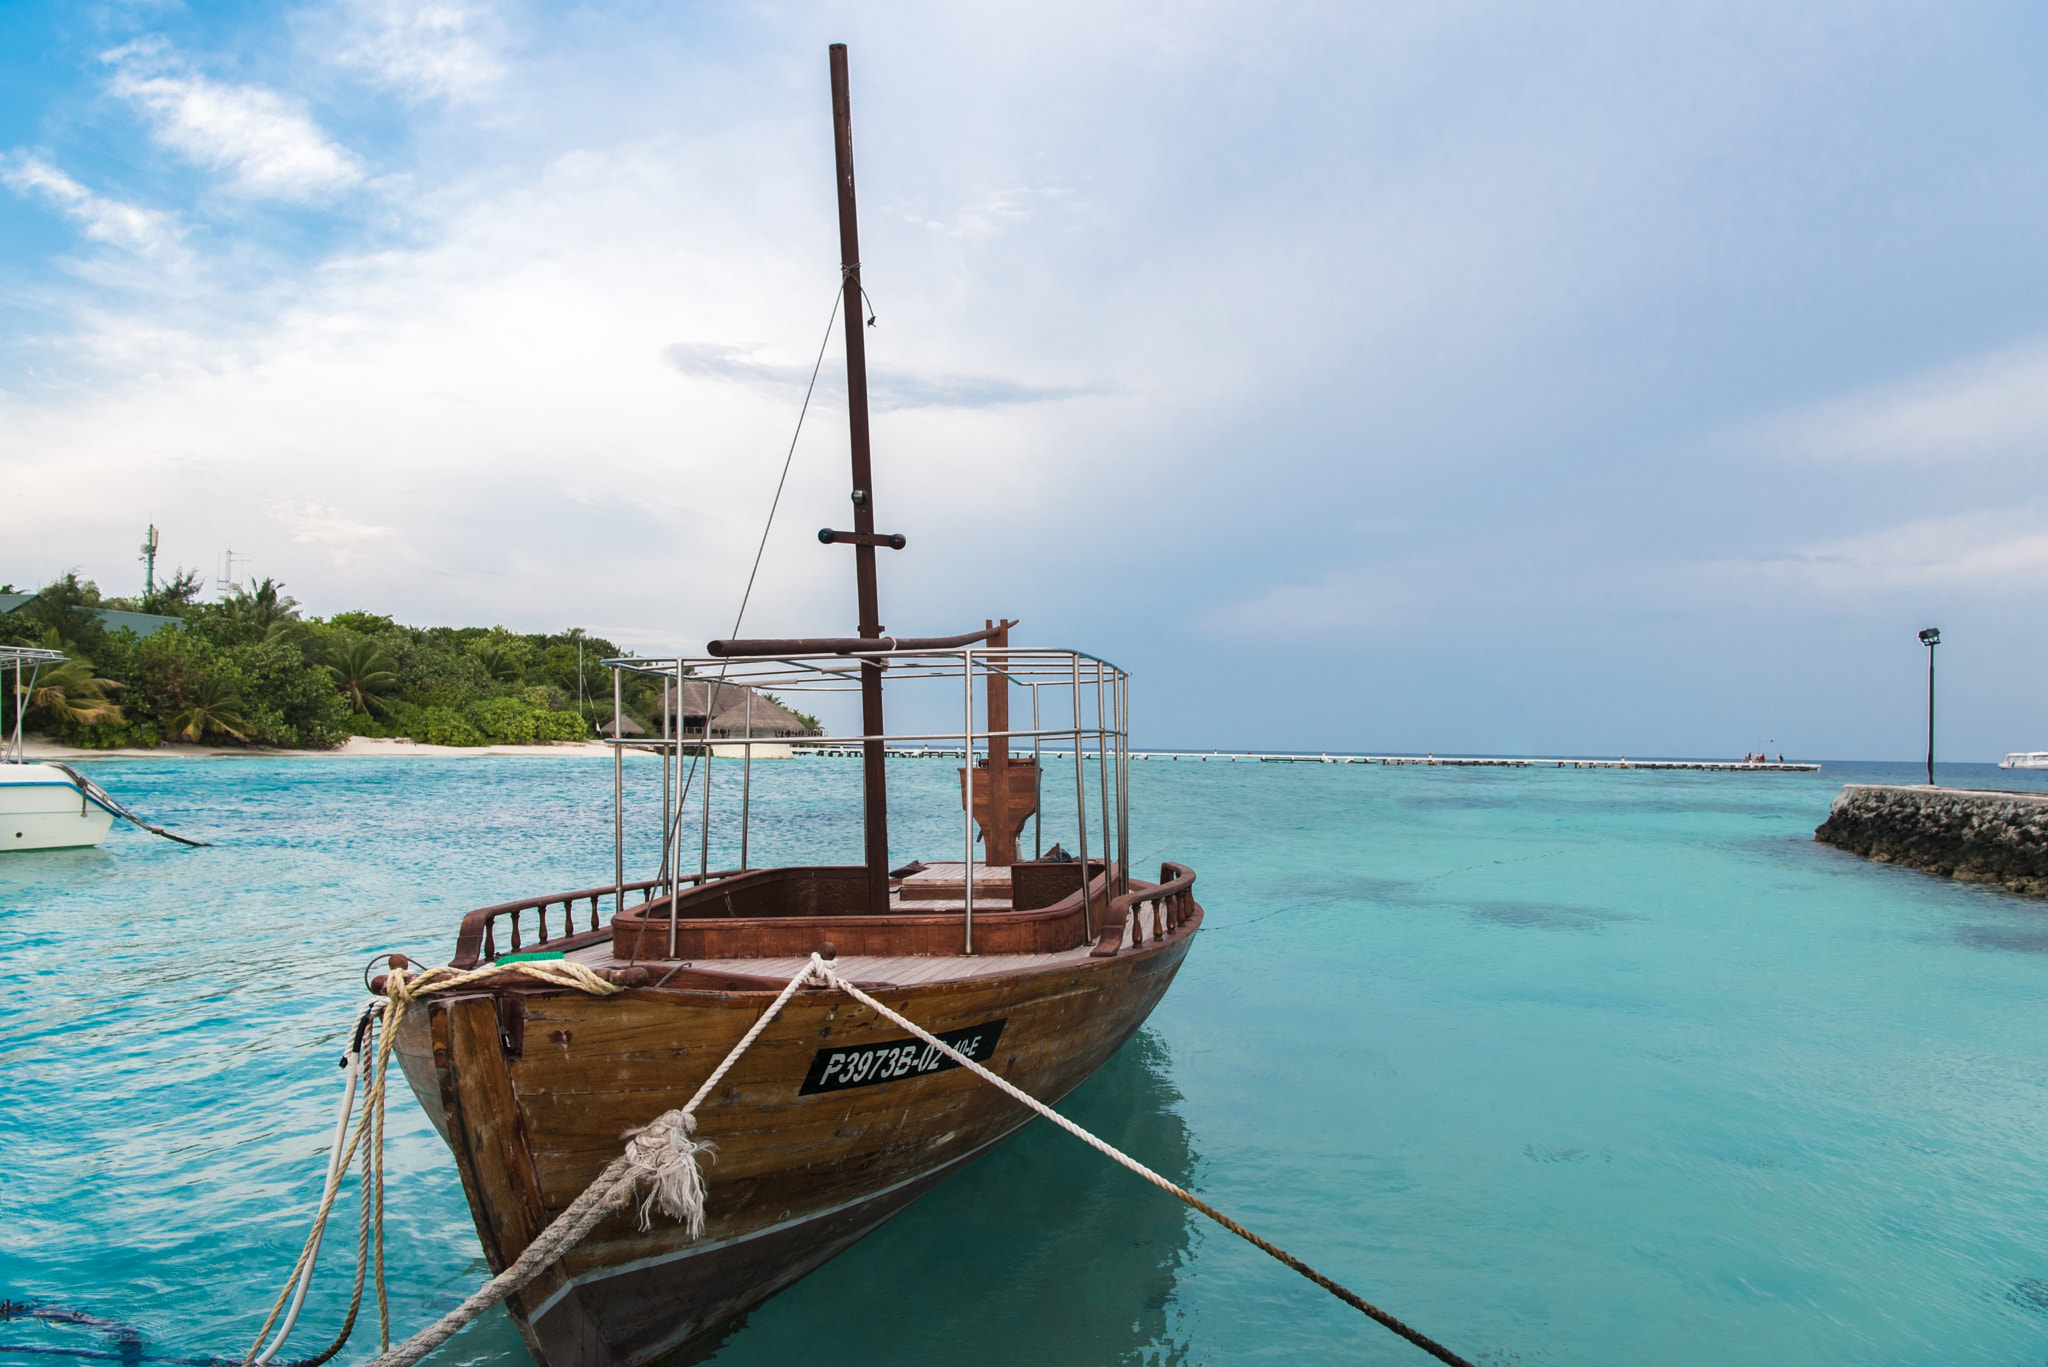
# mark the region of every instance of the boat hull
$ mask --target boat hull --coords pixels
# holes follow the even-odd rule
[[[707,1174],[706,1230],[696,1242],[660,1214],[642,1232],[635,1212],[614,1217],[508,1304],[531,1349],[549,1367],[632,1367],[713,1344],[748,1309],[830,1259],[1025,1124],[1030,1113],[966,1071],[952,1066],[843,994],[808,988],[791,1001],[698,1112],[699,1136],[719,1146]],[[624,1132],[684,1103],[773,998],[772,991],[721,992],[641,988],[603,999],[551,990],[510,990],[433,1000],[402,1024],[397,1050],[409,1081],[454,1153],[488,1261],[501,1270],[618,1155]],[[1055,968],[915,985],[861,984],[866,990],[1035,1096],[1055,1101],[1083,1082],[1137,1031],[1174,978],[1201,920],[1199,909],[1170,934],[1110,957],[1070,961]]]
[[[0,850],[44,850],[98,846],[107,838],[114,818],[110,811],[81,790],[63,771],[47,764],[0,765]]]

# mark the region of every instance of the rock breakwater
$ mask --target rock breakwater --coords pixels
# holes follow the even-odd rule
[[[1833,802],[1829,816],[1815,831],[1815,839],[1879,862],[1892,863],[2036,897],[2048,897],[2048,795],[1906,786],[1847,785]]]

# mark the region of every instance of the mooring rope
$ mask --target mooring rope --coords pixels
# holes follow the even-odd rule
[[[1248,1242],[1442,1362],[1458,1367],[1474,1367],[1468,1360],[1373,1305],[1145,1165],[1127,1155],[954,1048],[936,1036],[839,976],[830,963],[814,952],[811,963],[820,980],[844,992],[917,1037],[1017,1101]]]
[[[698,1156],[716,1151],[714,1143],[694,1139],[696,1111],[794,996],[806,984],[842,991],[1013,1099],[1246,1241],[1450,1367],[1474,1367],[1468,1360],[1397,1319],[1028,1094],[839,975],[832,963],[814,952],[684,1105],[627,1134],[625,1148],[505,1269],[448,1313],[398,1346],[391,1346],[383,1263],[383,1103],[398,1026],[410,1005],[424,997],[514,973],[603,997],[624,990],[582,965],[564,960],[490,964],[474,969],[435,968],[409,976],[401,961],[387,974],[383,1018],[374,1029],[368,1012],[355,1030],[350,1059],[358,1059],[373,1034],[376,1048],[362,1110],[344,1148],[330,1156],[329,1177],[307,1242],[240,1367],[267,1365],[286,1340],[339,1188],[338,1176],[360,1156],[363,1168],[354,1291],[346,1320],[333,1343],[315,1357],[277,1367],[320,1367],[343,1347],[358,1317],[374,1248],[380,1324],[380,1353],[366,1367],[412,1367],[478,1317],[522,1289],[645,1190],[637,1223],[644,1232],[657,1209],[682,1223],[690,1240],[702,1237],[706,1193]],[[0,1301],[0,1321],[19,1315],[119,1332],[120,1352],[1,1346],[0,1350],[99,1360],[160,1362],[178,1367],[237,1367],[230,1359],[150,1357],[139,1352],[140,1335],[89,1316]],[[290,1302],[293,1307],[274,1343],[263,1345]]]
[[[644,1183],[649,1190],[640,1212],[640,1228],[648,1229],[652,1211],[657,1208],[683,1223],[691,1239],[702,1234],[704,1188],[696,1157],[714,1146],[692,1139],[696,1110],[802,986],[813,979],[813,966],[807,965],[795,975],[683,1107],[665,1113],[629,1136],[625,1151],[534,1239],[510,1266],[435,1323],[395,1348],[388,1346],[367,1367],[410,1367],[490,1308],[516,1293],[583,1239],[607,1217],[629,1205]],[[392,987],[395,1002],[418,991],[416,986]],[[547,962],[516,965],[520,971],[552,965]],[[411,982],[417,984],[444,970],[432,970]],[[403,971],[394,971],[391,981],[396,985]]]
[[[445,966],[410,975],[401,967],[394,967],[386,979],[386,1001],[381,1021],[369,1014],[357,1027],[350,1058],[359,1059],[371,1035],[376,1045],[359,1117],[350,1132],[346,1148],[330,1159],[330,1174],[346,1170],[360,1150],[363,1166],[357,1266],[353,1296],[346,1321],[337,1339],[321,1356],[290,1367],[316,1367],[337,1353],[350,1335],[359,1312],[372,1262],[379,1313],[380,1351],[390,1350],[388,1297],[384,1265],[384,1125],[390,1063],[399,1025],[410,1006],[424,997],[515,974],[598,996],[611,996],[622,990],[584,965],[564,960],[488,964],[468,971]],[[339,1180],[329,1180],[302,1251],[242,1363],[244,1367],[264,1367],[288,1339],[296,1312],[295,1296],[310,1278],[326,1225],[339,1191]],[[273,1343],[263,1346],[281,1317],[287,1322]]]

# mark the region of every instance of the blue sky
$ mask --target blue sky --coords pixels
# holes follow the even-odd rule
[[[1921,746],[1924,625],[1943,627],[1944,753],[1961,760],[2048,746],[2048,497],[2041,485],[2048,428],[2048,21],[2020,5],[668,5],[339,0],[302,6],[105,3],[0,6],[0,579],[32,584],[68,567],[130,590],[143,525],[161,527],[165,560],[213,571],[230,545],[320,613],[366,605],[417,622],[582,623],[651,651],[725,635],[837,281],[824,45],[851,44],[881,519],[913,544],[884,562],[884,620],[897,631],[953,631],[998,613],[1132,667],[1140,744],[1396,750],[1909,757]],[[846,517],[843,383],[829,384],[807,426],[749,624],[778,634],[850,628],[849,567],[813,533]]]

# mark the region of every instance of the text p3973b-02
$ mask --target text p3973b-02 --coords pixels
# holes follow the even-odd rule
[[[799,1091],[799,1096],[860,1087],[955,1069],[961,1065],[921,1039],[895,1039],[819,1050]],[[993,1056],[1005,1019],[937,1034],[937,1038],[971,1060],[983,1063]]]

